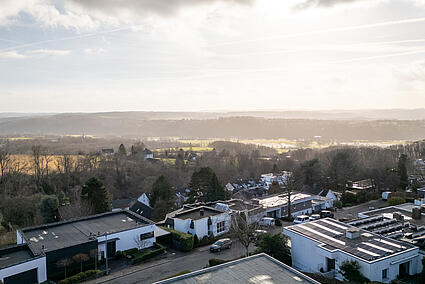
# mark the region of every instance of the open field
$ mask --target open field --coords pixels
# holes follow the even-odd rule
[[[34,171],[34,159],[32,155],[28,154],[17,154],[13,155],[10,155],[11,161],[16,164],[19,163],[19,165],[23,170],[24,172],[28,174],[32,174]],[[60,155],[50,155],[46,156],[42,156],[40,159],[40,163],[42,163],[45,168],[46,163],[46,161],[49,169],[49,170],[54,172],[59,170],[60,168],[62,171],[62,166],[61,159],[64,157]],[[80,155],[68,155],[75,161],[78,159],[84,157]]]

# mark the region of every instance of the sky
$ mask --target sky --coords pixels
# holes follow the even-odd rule
[[[87,112],[110,111],[215,111],[360,109],[425,108],[425,0],[65,0],[0,0],[0,112]]]

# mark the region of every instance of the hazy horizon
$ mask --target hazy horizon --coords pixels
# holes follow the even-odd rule
[[[22,1],[2,0],[0,12],[0,71],[2,75],[0,112],[47,113],[131,111],[199,111],[203,112],[242,111],[312,111],[378,109],[425,109],[425,2],[421,0],[347,0],[343,1],[321,0],[204,0],[200,1],[180,0],[169,2],[163,0],[85,1],[80,0],[58,1],[34,0]]]

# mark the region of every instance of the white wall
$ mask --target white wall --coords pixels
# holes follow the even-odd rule
[[[25,272],[37,268],[38,283],[41,283],[47,280],[46,265],[46,256],[31,260],[26,262],[2,269],[0,271],[0,278],[4,283],[4,278],[15,275],[19,273]]]
[[[194,228],[192,229],[190,228],[190,224],[192,220],[190,219],[183,220],[178,218],[174,218],[174,229],[181,232],[185,233],[189,233],[193,235],[197,235],[198,239],[202,239],[204,236],[208,236],[208,217],[205,218],[194,220]],[[211,229],[214,236],[218,236],[223,234],[229,231],[231,216],[227,213],[222,213],[211,217],[212,225]],[[218,233],[217,230],[217,223],[221,222],[225,220],[225,227],[226,227],[225,231]]]
[[[107,235],[107,239],[110,240],[116,238],[120,238],[116,242],[116,251],[122,251],[127,250],[133,248],[139,248],[135,240],[136,239],[140,240],[140,235],[145,233],[154,232],[155,225],[146,226],[137,228]],[[145,240],[144,247],[145,248],[153,246],[153,245],[156,240],[154,236],[153,238]],[[101,255],[101,251],[105,251],[105,243],[103,243],[98,245],[99,256]],[[106,240],[104,235],[97,237],[98,242],[102,242]]]
[[[360,272],[371,281],[377,281],[387,283],[396,278],[399,273],[399,264],[410,260],[410,269],[409,273],[412,275],[422,271],[421,260],[418,248],[390,256],[374,262],[368,262],[345,253],[338,250],[331,252],[320,247],[320,242],[315,241],[283,228],[283,233],[291,238],[291,251],[293,267],[305,272],[315,273],[320,272],[320,267],[327,271],[326,262],[326,257],[335,259],[336,270],[334,271],[339,272],[339,267],[345,260],[356,260],[360,265]],[[389,268],[387,281],[382,279],[382,270]],[[335,277],[342,281],[342,277],[338,272]]]

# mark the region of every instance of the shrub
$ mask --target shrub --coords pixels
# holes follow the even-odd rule
[[[358,262],[356,261],[344,261],[340,267],[340,272],[346,281],[356,283],[370,283],[370,281],[360,273],[360,266]]]
[[[132,260],[132,264],[137,264],[143,262],[143,261],[153,257],[161,254],[165,251],[165,247],[159,244],[155,243],[154,245],[155,249],[154,250],[148,249],[143,250],[138,252],[135,254],[134,253],[134,257]]]
[[[221,264],[228,262],[228,260],[217,259],[215,258],[210,258],[208,264],[209,262],[209,267],[211,267]]]
[[[281,225],[282,227],[282,223],[281,220],[277,219],[275,221],[275,225],[280,227]]]
[[[120,258],[124,257],[124,253],[122,251],[118,250],[118,252],[117,250],[115,256],[116,254],[116,258],[120,259]]]
[[[100,270],[86,270],[88,271],[78,273],[78,274],[72,276],[67,278],[60,281],[59,280],[59,284],[68,284],[77,283],[82,281],[90,277],[99,273],[100,273]]]
[[[343,206],[347,206],[353,204],[355,204],[357,201],[356,195],[352,193],[348,192],[343,192],[345,193],[342,193],[340,200],[342,202]]]
[[[130,249],[123,251],[123,255],[125,256],[129,255],[133,255],[138,252],[138,249],[137,248],[134,248]]]
[[[394,196],[396,197],[391,197],[388,201],[388,205],[390,206],[394,206],[405,203],[406,202],[404,198],[400,197],[398,197]]]
[[[333,203],[334,207],[337,207],[335,208],[341,209],[343,206],[342,202],[338,200],[335,200]]]
[[[172,236],[172,240],[174,248],[178,249],[184,252],[187,252],[192,250],[194,245],[194,239],[193,235],[184,233],[174,230],[167,228],[162,228],[170,232]]]
[[[161,280],[164,280],[172,278],[186,274],[191,273],[191,271],[189,270],[184,270],[180,272],[171,276],[167,277]]]
[[[200,244],[199,239],[195,233],[194,238],[194,247],[198,247]]]

